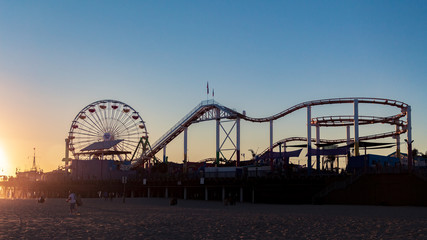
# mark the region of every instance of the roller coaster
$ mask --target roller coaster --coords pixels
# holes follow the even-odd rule
[[[135,159],[133,166],[142,165],[153,159],[158,152],[162,150],[166,151],[166,146],[180,134],[184,132],[184,164],[187,160],[187,130],[190,125],[201,122],[215,120],[216,122],[216,162],[219,163],[219,159],[224,157],[223,151],[231,149],[224,149],[224,143],[228,141],[234,146],[230,159],[234,157],[238,166],[240,162],[240,120],[259,123],[266,122],[270,122],[270,145],[259,155],[264,155],[268,152],[272,152],[274,148],[282,145],[286,148],[286,143],[294,141],[302,141],[306,142],[307,152],[307,164],[309,173],[312,166],[311,161],[311,157],[316,152],[312,150],[312,142],[319,148],[322,144],[326,145],[344,143],[354,148],[354,155],[358,156],[360,141],[392,137],[396,140],[396,153],[400,156],[400,135],[407,132],[408,157],[408,167],[412,167],[412,156],[411,109],[410,105],[400,101],[390,99],[358,97],[360,98],[337,98],[308,101],[295,105],[269,117],[256,118],[247,116],[245,112],[240,113],[230,108],[224,106],[213,100],[209,100],[203,101],[194,108],[153,144],[144,150],[142,154]],[[273,142],[273,122],[278,119],[285,117],[296,111],[306,108],[307,114],[307,137],[292,137]],[[311,113],[311,108],[317,106],[335,104],[353,104],[354,115],[340,116],[325,116],[312,118]],[[359,104],[374,104],[394,107],[400,110],[396,115],[382,117],[378,116],[359,116]],[[396,126],[396,130],[394,131],[359,137],[359,125],[376,124],[378,123],[387,124]],[[320,127],[347,127],[347,139],[321,139],[319,132]],[[235,122],[230,131],[226,131],[221,122],[225,120]],[[236,130],[236,138],[234,142],[230,135],[235,126]],[[354,126],[354,137],[350,139],[350,126]],[[312,127],[316,127],[316,138],[312,138]],[[222,142],[220,136],[221,128],[225,133],[225,137]],[[319,167],[319,159],[317,163]]]

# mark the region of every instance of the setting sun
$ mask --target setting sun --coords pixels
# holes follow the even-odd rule
[[[2,147],[0,145],[0,175],[7,175],[8,173],[7,171],[9,167],[8,161],[5,153]]]

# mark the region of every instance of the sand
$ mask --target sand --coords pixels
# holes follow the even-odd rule
[[[427,239],[427,208],[421,207],[354,206],[338,205],[276,205],[239,203],[235,206],[226,206],[220,202],[209,201],[179,200],[177,206],[169,206],[169,199],[149,198],[128,198],[124,204],[120,198],[106,201],[102,199],[83,199],[84,205],[78,209],[80,215],[69,215],[68,206],[64,199],[47,199],[45,203],[40,204],[33,200],[0,200],[0,239]]]

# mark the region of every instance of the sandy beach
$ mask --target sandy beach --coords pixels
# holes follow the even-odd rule
[[[276,205],[239,203],[235,206],[226,206],[220,202],[208,201],[178,200],[177,206],[169,206],[169,199],[149,198],[132,198],[126,199],[126,204],[117,198],[112,201],[100,199],[83,199],[84,205],[78,209],[79,215],[69,215],[68,206],[64,199],[47,199],[45,203],[39,204],[34,199],[20,200],[0,200],[0,239],[427,239],[427,208],[421,207],[354,206],[340,205]]]

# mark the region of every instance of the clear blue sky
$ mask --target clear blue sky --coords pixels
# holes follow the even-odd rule
[[[376,97],[400,100],[412,106],[415,147],[423,152],[427,150],[426,126],[427,52],[427,2],[423,1],[8,1],[0,0],[0,102],[3,110],[0,116],[0,143],[9,159],[11,167],[31,168],[32,148],[36,146],[41,168],[50,170],[61,164],[64,150],[64,141],[74,116],[88,104],[100,99],[116,99],[129,104],[139,111],[147,126],[152,143],[201,101],[206,99],[206,81],[215,89],[215,100],[239,111],[246,110],[249,116],[259,117],[271,115],[300,102],[317,99],[339,97]],[[213,122],[190,128],[189,151],[192,160],[215,155]],[[268,125],[254,126],[245,123],[242,127],[242,153],[249,148],[264,148],[268,146]],[[293,136],[305,136],[304,113],[297,114],[280,122],[283,132],[275,132],[275,140]],[[168,150],[171,159],[182,160],[182,140],[177,139]],[[207,148],[191,146],[192,142],[206,142]],[[334,115],[326,107],[318,115]]]

